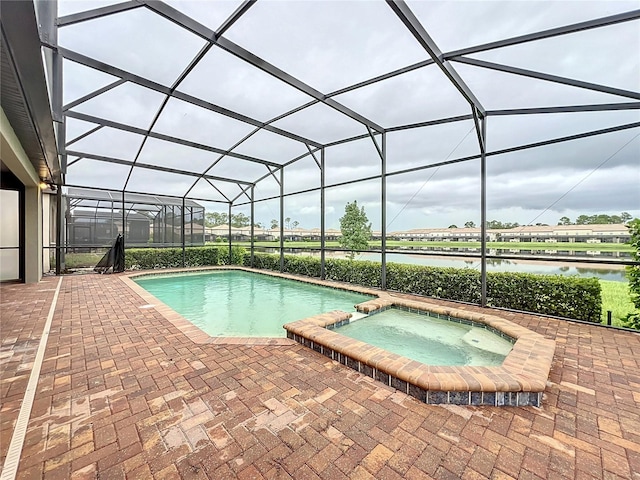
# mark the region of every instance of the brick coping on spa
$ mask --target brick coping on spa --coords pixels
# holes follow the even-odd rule
[[[141,308],[154,308],[196,344],[289,345],[294,340],[336,361],[427,403],[434,404],[540,406],[555,350],[555,342],[512,322],[495,315],[471,312],[465,310],[397,297],[389,293],[360,286],[238,266],[223,266],[152,270],[123,274],[119,277],[146,302]],[[134,277],[180,273],[199,273],[214,270],[238,270],[262,274],[357,292],[377,297],[357,305],[358,311],[368,313],[393,306],[411,310],[434,313],[483,325],[490,330],[501,332],[516,342],[501,366],[430,366],[337,333],[326,327],[349,322],[351,314],[339,311],[325,313],[286,324],[287,338],[241,337],[212,337],[184,318],[133,281]]]
[[[348,322],[351,314],[339,311],[330,312],[287,324],[288,337],[315,350],[328,357],[427,403],[433,404],[539,406],[549,373],[555,349],[555,342],[525,328],[495,315],[481,314],[419,301],[396,298],[391,295],[380,295],[380,298],[358,305],[358,311],[369,312],[393,306],[453,317],[484,325],[503,333],[515,340],[513,347],[501,366],[430,366],[371,345],[339,334],[327,327]]]

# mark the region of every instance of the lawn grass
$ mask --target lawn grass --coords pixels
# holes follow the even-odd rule
[[[629,313],[634,312],[634,306],[631,300],[629,292],[629,286],[628,282],[623,282],[600,280],[602,292],[602,322],[606,323],[608,310],[612,310],[612,325],[619,326],[624,326],[622,320]]]
[[[65,253],[65,265],[67,269],[94,267],[101,259],[104,255],[105,252],[95,253],[96,252],[86,253]],[[55,260],[53,260],[53,264],[55,264]]]

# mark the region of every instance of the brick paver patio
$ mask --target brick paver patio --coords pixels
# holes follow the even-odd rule
[[[17,478],[132,479],[227,479],[316,479],[373,478],[382,479],[461,478],[640,479],[640,335],[528,315],[506,314],[506,318],[558,342],[542,408],[429,406],[374,381],[300,345],[196,345],[116,276],[85,275],[64,277],[53,320]],[[47,278],[35,285],[0,285],[1,329],[0,370],[1,392],[0,454],[4,460],[58,278]]]

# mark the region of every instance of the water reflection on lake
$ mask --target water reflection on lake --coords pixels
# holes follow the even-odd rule
[[[566,263],[555,263],[542,261],[538,262],[521,260],[493,259],[487,259],[487,272],[515,272],[541,274],[576,275],[582,277],[594,277],[604,280],[627,282],[624,266],[601,265],[603,266]],[[403,263],[441,267],[469,268],[480,269],[480,261],[475,259],[431,257],[424,255],[387,254],[387,262]],[[363,253],[358,258],[364,260],[380,261],[380,255],[375,253]]]

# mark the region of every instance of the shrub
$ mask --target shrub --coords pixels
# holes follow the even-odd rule
[[[356,284],[368,287],[381,288],[381,266],[380,262],[356,260],[338,259],[328,259],[325,263],[325,271],[326,279]]]
[[[453,300],[475,303],[480,303],[481,291],[480,272],[470,269],[444,268],[392,263],[387,263],[387,288],[391,290]]]
[[[632,328],[640,329],[640,265],[626,266],[629,282],[629,289],[631,300],[635,307],[635,311],[628,314],[625,320],[625,325]],[[630,231],[630,237],[629,244],[633,247],[632,256],[636,262],[640,262],[640,219],[636,218],[627,223]]]
[[[279,271],[280,268],[279,263],[279,255],[268,254],[260,253],[254,253],[254,268],[270,270]],[[250,262],[251,258],[249,254],[244,257],[244,266],[250,266]]]
[[[600,323],[601,298],[600,283],[596,278],[583,278],[554,275],[541,275],[505,272],[487,274],[487,300],[489,306],[499,307]],[[401,292],[472,303],[480,303],[481,293],[481,280],[479,272],[471,269],[443,268],[407,264],[387,263],[387,289]],[[376,288],[381,286],[381,262],[338,259],[327,259],[325,263],[325,275],[327,280],[341,281]],[[315,257],[285,255],[284,272],[319,277],[320,273],[320,259]],[[279,254],[255,253],[254,258],[254,268],[280,271]],[[248,254],[245,258],[245,266],[251,264]]]
[[[175,268],[182,267],[183,257],[181,248],[134,248],[125,250],[125,269],[142,269]],[[228,247],[212,246],[205,246],[203,247],[189,247],[185,248],[184,266],[189,267],[206,266],[225,265],[229,264],[229,254]],[[245,250],[241,247],[235,245],[232,249],[232,264],[242,264],[244,260]]]
[[[545,314],[599,323],[601,314],[601,287],[598,278],[584,278],[555,275],[542,275],[507,272],[496,272],[487,274],[488,304],[492,306]]]

